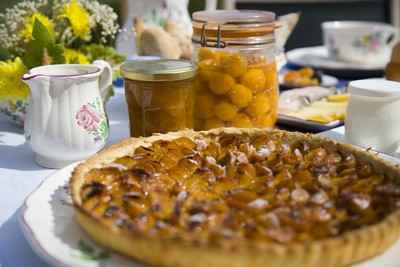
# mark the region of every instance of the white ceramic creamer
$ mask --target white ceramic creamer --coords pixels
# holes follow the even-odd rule
[[[347,111],[347,116],[345,124],[345,131],[347,142],[364,147],[369,147],[377,151],[395,156],[399,156],[400,148],[400,83],[381,79],[365,79],[351,82],[349,86],[350,98]]]
[[[30,70],[22,79],[30,86],[30,96],[25,125],[25,137],[35,153],[36,162],[42,166],[50,168],[61,168],[73,162],[87,158],[103,148],[106,143],[109,133],[108,120],[104,109],[101,95],[112,83],[112,70],[109,64],[104,61],[99,60],[90,65],[79,65],[75,64],[42,66]]]

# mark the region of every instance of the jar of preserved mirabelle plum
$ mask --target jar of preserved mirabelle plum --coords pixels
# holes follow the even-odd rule
[[[121,73],[125,80],[125,93],[128,106],[131,136],[148,136],[154,133],[162,133],[194,127],[194,118],[193,114],[194,104],[194,90],[193,86],[194,82],[195,71],[192,64],[188,61],[160,59],[162,60],[149,60],[141,61],[137,60],[125,62],[121,67]]]
[[[197,68],[197,73],[195,81],[195,129],[200,130],[227,126],[244,128],[255,127],[273,127],[277,119],[278,91],[278,78],[275,60],[275,40],[274,36],[275,24],[275,13],[263,11],[236,10],[226,11],[218,11],[202,11],[193,13],[193,41],[195,49],[193,61]]]

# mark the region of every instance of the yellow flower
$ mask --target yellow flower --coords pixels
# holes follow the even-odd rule
[[[66,63],[69,64],[75,63],[78,64],[89,64],[89,60],[88,59],[84,54],[76,50],[72,49],[65,49],[64,51],[64,55]]]
[[[72,28],[74,35],[84,40],[86,40],[90,39],[90,31],[89,18],[89,14],[82,5],[77,2],[77,0],[72,0],[70,3],[65,5],[63,12],[61,16],[62,18],[66,18],[69,22]]]
[[[27,85],[21,80],[22,76],[26,73],[27,70],[23,63],[21,59],[17,57],[15,60],[4,61],[0,61],[0,100],[14,101],[18,100],[22,100],[26,99],[29,94],[29,90]]]
[[[36,19],[42,23],[50,33],[50,34],[54,35],[54,24],[49,18],[44,15],[40,13],[34,13],[33,15],[27,18],[26,18],[24,27],[21,33],[26,42],[27,41],[33,40],[32,39],[33,26]]]

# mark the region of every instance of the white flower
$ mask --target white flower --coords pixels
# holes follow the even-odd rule
[[[21,55],[24,51],[20,44],[23,42],[23,37],[19,33],[24,24],[26,17],[36,12],[48,4],[48,0],[37,0],[35,1],[24,1],[15,5],[11,8],[6,9],[4,13],[0,15],[0,47],[4,48],[17,55]]]

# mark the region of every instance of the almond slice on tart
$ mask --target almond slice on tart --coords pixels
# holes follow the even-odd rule
[[[335,142],[321,137],[275,130],[255,129],[222,128],[204,132],[183,131],[144,138],[131,138],[112,146],[89,159],[74,170],[70,183],[77,221],[92,238],[100,244],[122,254],[153,266],[186,266],[283,267],[290,266],[319,267],[322,263],[326,267],[345,266],[362,261],[381,253],[391,246],[398,238],[400,229],[400,170],[377,157],[373,153]]]

